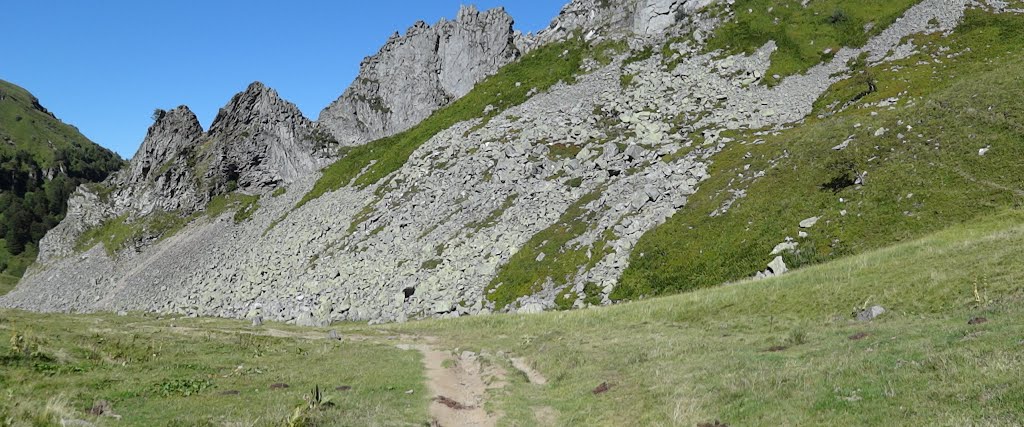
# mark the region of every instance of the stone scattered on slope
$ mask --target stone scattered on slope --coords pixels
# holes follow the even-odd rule
[[[817,224],[820,219],[820,217],[813,217],[804,220],[800,222],[799,226],[802,228],[807,229],[812,228]]]
[[[858,311],[854,313],[856,320],[864,322],[873,320],[878,317],[885,313],[886,311],[883,307],[877,305]]]
[[[503,310],[533,313],[567,303],[576,308],[607,303],[642,236],[683,208],[710,176],[709,166],[721,149],[737,143],[726,130],[780,128],[805,119],[822,93],[840,79],[851,59],[864,55],[881,62],[909,35],[923,31],[948,31],[958,23],[966,4],[958,0],[924,0],[862,48],[840,49],[833,59],[770,87],[744,83],[767,72],[776,45],[770,42],[754,53],[722,58],[691,42],[671,44],[681,62],[672,71],[663,66],[659,48],[651,59],[628,64],[595,65],[571,84],[561,83],[484,122],[477,119],[459,123],[423,143],[395,173],[366,188],[344,187],[292,210],[318,176],[298,176],[279,197],[264,197],[256,214],[248,222],[199,221],[156,245],[120,252],[115,262],[100,248],[75,253],[73,238],[54,233],[44,251],[45,266],[30,274],[13,293],[0,298],[0,305],[39,310],[124,310],[242,318],[316,325],[339,321],[399,322],[418,317],[451,318],[497,311],[487,287],[534,238],[572,228],[574,233],[565,245],[529,256],[525,267],[541,271],[570,256],[586,260],[567,276],[539,278],[531,294],[521,296]],[[76,198],[72,216],[58,227],[72,228],[109,215],[110,206],[97,193]],[[243,135],[242,121],[225,118],[208,134]],[[262,92],[256,87],[252,96],[241,96],[232,110],[253,111]],[[746,193],[738,188],[716,212],[725,212]],[[780,256],[762,275],[776,275],[788,269]],[[659,35],[632,38],[632,43],[663,43]],[[621,87],[623,74],[635,76],[629,88]],[[259,126],[252,133],[293,127]],[[632,28],[632,15],[625,16],[624,28]],[[263,185],[260,180],[241,179],[249,185]],[[163,167],[154,161],[146,174]],[[699,143],[690,135],[702,129]]]
[[[782,275],[788,272],[788,268],[786,265],[782,256],[778,256],[768,265],[768,269],[773,275],[777,276]]]

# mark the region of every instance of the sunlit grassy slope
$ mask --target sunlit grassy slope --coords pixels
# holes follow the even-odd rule
[[[397,327],[398,331],[438,336],[454,348],[508,352],[528,358],[551,382],[546,386],[533,386],[520,377],[506,392],[496,397],[493,409],[504,411],[508,425],[533,425],[540,408],[551,407],[559,414],[558,425],[691,425],[718,420],[731,425],[890,425],[896,420],[903,425],[1018,425],[1024,421],[1024,274],[1024,260],[1024,212],[1011,211],[958,226],[923,239],[810,268],[777,279],[743,283],[606,308],[528,316],[495,316],[417,323]],[[852,311],[866,305],[881,305],[890,311],[872,323],[852,321]],[[591,391],[604,381],[612,385],[609,392],[595,396]],[[976,317],[987,318],[984,324],[968,325]]]
[[[916,38],[921,52],[902,61],[858,69],[851,78],[838,83],[821,98],[812,118],[777,135],[758,136],[746,131],[728,134],[737,140],[712,159],[711,176],[690,199],[690,203],[666,223],[645,235],[633,252],[631,262],[612,298],[625,299],[691,290],[750,277],[769,263],[773,247],[788,237],[798,238],[799,222],[810,217],[823,217],[800,244],[799,253],[785,255],[787,265],[807,265],[904,241],[1005,208],[1020,206],[1024,198],[1024,130],[1022,116],[1024,109],[1024,17],[971,10],[963,24],[949,37],[937,35]],[[746,197],[737,200],[727,214],[711,217],[732,195],[731,190],[746,190]],[[866,174],[865,185],[853,185],[858,174]],[[850,146],[841,152],[832,148],[848,140]],[[868,94],[845,109],[840,108],[864,93]],[[881,101],[897,100],[892,106],[877,106]],[[753,178],[758,171],[765,171],[765,177]],[[877,91],[868,93],[872,82]]]

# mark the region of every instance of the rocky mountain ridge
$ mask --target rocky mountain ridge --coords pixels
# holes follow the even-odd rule
[[[384,322],[431,316],[449,317],[502,311],[529,312],[609,303],[640,239],[688,205],[712,174],[715,161],[727,146],[752,146],[806,119],[823,93],[850,75],[858,59],[881,65],[907,58],[907,38],[917,34],[943,34],[957,27],[969,6],[967,1],[923,0],[907,8],[899,19],[860,46],[839,48],[803,74],[784,77],[776,86],[761,85],[779,48],[772,41],[749,53],[707,52],[694,30],[706,31],[715,21],[699,14],[706,2],[648,0],[611,5],[606,2],[578,0],[569,4],[550,29],[532,37],[527,54],[571,55],[575,45],[559,43],[580,27],[583,37],[608,25],[619,29],[603,32],[598,54],[612,56],[605,62],[589,57],[584,74],[543,91],[532,91],[528,100],[499,113],[482,115],[439,132],[417,148],[394,174],[365,185],[348,185],[296,207],[319,176],[297,173],[284,194],[264,195],[254,216],[246,221],[200,220],[162,242],[138,252],[124,251],[111,258],[98,245],[74,257],[70,238],[54,232],[44,265],[1,304],[39,310],[137,310],[231,317],[257,317],[308,324],[345,320]],[[714,215],[723,215],[745,194],[738,188]],[[769,170],[745,170],[736,180],[757,179]],[[191,129],[186,111],[170,117]],[[260,189],[262,180],[240,179],[236,182]],[[160,129],[159,119],[153,133],[176,143]],[[256,167],[253,173],[263,177],[269,169]],[[82,207],[83,218],[97,209]],[[153,164],[139,178],[152,175]],[[224,123],[252,123],[241,119]]]
[[[318,122],[344,146],[357,145],[403,131],[417,124],[438,109],[465,95],[481,80],[517,58],[521,55],[515,45],[516,34],[513,29],[513,19],[501,8],[481,12],[472,6],[462,6],[455,20],[442,20],[433,26],[421,21],[409,28],[404,35],[394,34],[376,55],[367,58],[361,63],[358,77],[342,96],[321,112]]]
[[[82,233],[119,217],[128,223],[155,214],[164,213],[184,217],[203,211],[213,198],[237,191],[253,194],[262,193],[315,173],[327,160],[316,146],[314,124],[304,117],[295,105],[281,99],[276,91],[256,82],[234,97],[218,114],[208,132],[204,131],[195,114],[185,105],[169,111],[157,110],[154,114],[154,121],[137,153],[125,168],[100,185],[83,187],[69,200],[69,216],[42,241],[39,262],[44,264],[73,253]]]

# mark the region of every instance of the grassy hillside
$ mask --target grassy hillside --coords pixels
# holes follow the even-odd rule
[[[721,50],[729,54],[740,53],[751,54],[768,42],[775,41],[778,50],[772,55],[772,63],[766,74],[765,83],[772,85],[787,76],[804,72],[821,61],[830,59],[843,47],[861,47],[872,37],[879,34],[919,0],[862,0],[854,2],[839,0],[817,0],[808,2],[801,0],[739,0],[734,3],[735,16],[721,27],[707,45],[708,50]]]
[[[117,155],[91,142],[73,127],[64,124],[39,104],[38,100],[27,91],[10,83],[0,80],[0,244],[0,293],[5,293],[9,285],[19,278],[36,257],[36,245],[45,233],[64,217],[68,197],[81,183],[101,181],[124,164]]]
[[[852,77],[835,85],[819,102],[814,116],[796,127],[770,136],[755,136],[752,132],[728,134],[738,140],[713,159],[710,180],[703,184],[688,206],[640,240],[614,298],[625,299],[696,289],[753,276],[770,262],[772,248],[790,236],[800,241],[799,252],[784,255],[790,266],[807,265],[903,241],[1006,208],[1020,206],[1024,198],[1024,154],[1022,122],[1024,79],[1024,16],[996,15],[974,10],[950,38],[938,35],[916,38],[921,52],[899,62],[858,69]],[[745,190],[747,195],[736,202],[725,216],[709,216],[731,197],[730,190]],[[798,238],[800,220],[821,215],[822,219],[803,240]],[[849,139],[849,147],[840,152],[832,148]],[[854,185],[857,176],[866,172],[865,185]],[[892,106],[878,106],[886,100],[896,100]],[[759,171],[766,171],[763,178],[753,176]],[[764,144],[751,144],[761,138]]]
[[[694,425],[720,420],[729,425],[891,425],[893,419],[907,425],[1018,425],[1024,412],[1024,313],[1021,264],[1024,260],[1024,212],[1011,210],[919,240],[802,270],[785,277],[702,290],[687,294],[604,308],[529,316],[491,316],[408,324],[397,331],[438,336],[452,348],[509,352],[527,358],[550,382],[540,387],[520,378],[493,401],[493,409],[505,412],[508,425],[533,425],[553,412],[558,414],[556,425]],[[866,305],[882,304],[889,311],[871,323],[853,322],[851,312]],[[604,382],[611,385],[609,392],[594,395],[593,390]],[[978,316],[988,322],[969,325]]]
[[[425,389],[418,353],[395,349],[398,342],[435,337],[434,346],[458,354],[467,350],[522,358],[548,381],[546,385],[533,384],[502,358],[490,361],[507,369],[506,386],[487,395],[486,409],[503,414],[502,425],[692,425],[717,421],[730,425],[891,425],[894,418],[907,425],[1018,425],[1024,412],[1024,291],[1019,285],[1024,278],[1024,212],[1011,209],[907,243],[805,269],[780,278],[701,290],[691,293],[604,308],[526,316],[499,315],[378,327],[337,325],[345,341],[324,340],[324,331],[274,325],[253,328],[237,321],[32,314],[0,310],[0,358],[0,389],[11,398],[0,401],[0,419],[16,425],[55,425],[57,418],[93,420],[102,425],[284,425],[317,384],[326,391],[333,405],[300,411],[297,425],[412,425],[428,421],[427,404],[434,397]],[[851,319],[855,309],[878,303],[889,311],[870,323]],[[122,419],[89,416],[86,411],[104,399]],[[269,389],[275,383],[288,383],[288,389]],[[608,384],[606,392],[594,393],[600,384]]]

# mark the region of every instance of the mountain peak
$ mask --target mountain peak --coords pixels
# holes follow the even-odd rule
[[[222,132],[227,128],[250,124],[295,121],[304,126],[311,125],[308,119],[304,117],[296,105],[281,98],[277,91],[256,80],[248,86],[245,90],[233,96],[231,100],[223,107],[219,111],[210,129],[211,134]]]
[[[465,95],[477,83],[520,56],[515,44],[514,20],[501,7],[481,12],[475,6],[462,6],[454,21],[442,20],[432,27],[421,21],[416,23],[403,35],[392,36],[376,55],[368,57],[362,62],[359,75],[343,95],[320,114],[319,122],[343,145],[357,145],[406,130],[442,107]]]

